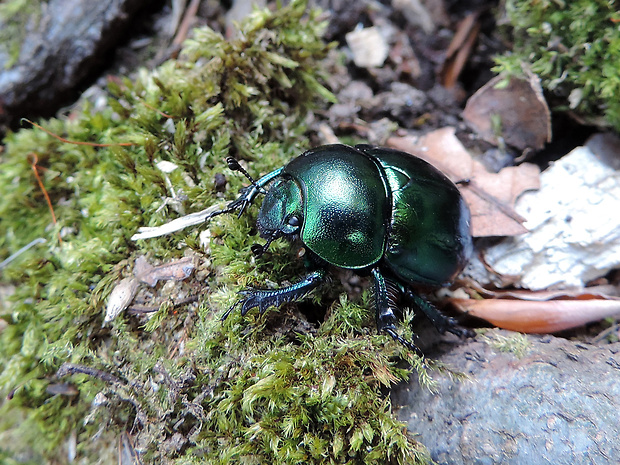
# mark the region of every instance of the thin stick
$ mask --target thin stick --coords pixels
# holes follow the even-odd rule
[[[36,153],[32,152],[28,155],[32,156],[33,160],[31,164],[32,169],[39,186],[42,191],[47,203],[52,216],[52,218],[54,225],[57,225],[57,221],[56,217],[51,200],[47,191],[38,172],[37,165],[38,161],[38,157]],[[59,243],[62,243],[62,238],[61,240],[60,232],[58,232]]]
[[[62,137],[46,129],[38,124],[31,121],[23,117],[22,120],[27,122],[51,136],[62,142],[77,145],[83,145],[95,147],[102,147],[125,146],[134,146],[139,145],[136,143],[127,142],[115,143],[111,143],[107,144],[87,142],[83,141],[73,141]]]

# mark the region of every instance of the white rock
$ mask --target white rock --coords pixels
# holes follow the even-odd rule
[[[348,45],[352,52],[354,61],[356,66],[369,68],[382,66],[388,56],[389,50],[388,44],[378,28],[373,26],[366,28],[356,28],[351,32],[346,34],[345,38]]]
[[[485,260],[498,274],[518,276],[517,286],[537,290],[551,288],[579,287],[591,280],[604,275],[609,271],[620,266],[620,173],[600,160],[588,147],[578,147],[567,155],[553,164],[541,174],[541,190],[524,193],[517,201],[516,211],[528,221],[523,225],[531,231],[518,237],[509,238],[486,251]]]

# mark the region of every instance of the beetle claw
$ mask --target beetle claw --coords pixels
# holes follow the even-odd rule
[[[447,331],[459,337],[466,338],[472,338],[476,336],[476,332],[470,329],[459,326],[455,319],[451,319],[450,326],[446,328],[446,332]]]
[[[260,302],[257,302],[256,295],[257,290],[250,288],[237,292],[244,297],[233,303],[220,319],[220,321],[226,320],[236,307],[241,306],[241,313],[243,317],[249,310],[255,307],[260,305]]]
[[[220,321],[222,321],[222,322],[228,318],[228,317],[237,306],[239,305],[241,301],[236,301],[224,314],[221,318]]]
[[[383,330],[389,335],[397,342],[412,351],[419,356],[422,356],[422,352],[413,342],[409,341],[398,334],[395,329],[391,327],[383,328]]]
[[[244,316],[252,309],[258,307],[261,314],[262,314],[271,306],[277,306],[279,303],[276,296],[269,294],[269,291],[251,288],[248,288],[239,292],[240,295],[243,296],[240,300],[235,303],[233,307],[239,305],[241,306],[241,315]]]
[[[253,289],[249,288],[239,292],[239,294],[243,296],[238,302],[241,307],[241,315],[244,316],[246,315],[248,311],[255,307],[259,306],[259,302],[257,300],[255,292],[257,292]]]
[[[404,295],[413,305],[424,313],[439,333],[443,334],[449,332],[459,337],[470,338],[475,337],[476,333],[469,329],[461,327],[455,319],[445,315],[433,305],[413,292],[409,289],[407,289]]]
[[[241,191],[241,196],[237,199],[233,201],[228,204],[227,209],[232,212],[233,211],[238,210],[238,218],[240,217],[251,202],[251,201],[246,198],[246,192],[242,192],[248,188],[242,188]]]

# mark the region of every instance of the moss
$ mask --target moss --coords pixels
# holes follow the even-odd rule
[[[301,337],[290,323],[292,306],[262,316],[233,314],[224,325],[218,320],[243,286],[295,278],[302,266],[286,244],[272,244],[270,255],[254,260],[251,253],[256,206],[241,218],[220,216],[208,225],[212,236],[206,252],[200,245],[198,226],[163,238],[134,242],[130,238],[140,226],[157,226],[172,218],[234,198],[244,179],[231,175],[225,194],[217,193],[213,176],[226,172],[225,156],[246,159],[252,174],[267,173],[307,147],[307,112],[333,97],[320,83],[320,62],[330,48],[319,39],[324,26],[299,0],[286,7],[256,12],[242,25],[239,37],[229,42],[209,29],[198,29],[178,60],[168,62],[151,72],[143,70],[134,80],[111,80],[108,108],[95,112],[86,100],[66,118],[41,122],[45,128],[71,141],[94,143],[98,146],[64,142],[34,127],[7,135],[0,163],[0,254],[3,258],[35,239],[45,239],[2,268],[1,287],[15,290],[0,308],[4,329],[0,330],[0,392],[13,395],[0,408],[0,428],[22,439],[35,455],[64,463],[64,445],[76,438],[78,458],[91,463],[104,452],[93,447],[103,435],[102,448],[124,432],[132,432],[145,463],[420,463],[428,457],[392,414],[383,390],[410,373],[395,364],[405,356],[425,378],[425,361],[402,353],[400,347],[383,336],[375,336],[366,295],[361,303],[351,303],[344,295],[334,303],[317,294],[314,301],[330,306],[327,320],[318,331],[308,328]],[[140,296],[157,310],[153,316],[122,314],[108,327],[102,326],[106,300],[117,281],[130,275],[136,257],[145,253],[154,264],[181,257],[189,247],[198,255],[199,269],[189,280],[142,290]],[[34,154],[37,170],[58,220],[54,223],[44,194],[33,173]],[[164,159],[178,168],[166,174],[156,164]],[[0,456],[10,456],[7,443],[2,443]]]
[[[490,334],[485,335],[483,339],[494,348],[500,352],[511,353],[518,358],[523,358],[528,352],[530,348],[530,344],[527,338],[524,334],[518,333],[513,334],[509,337],[499,334],[490,333]]]
[[[520,73],[523,62],[541,77],[544,88],[562,99],[556,110],[572,110],[586,120],[601,122],[603,116],[607,124],[620,131],[620,100],[616,97],[620,92],[620,76],[617,70],[620,59],[620,36],[618,4],[617,0],[583,0],[571,1],[545,0],[505,0],[505,10],[509,25],[513,48],[512,52],[496,58],[498,65],[496,70],[501,72]]]

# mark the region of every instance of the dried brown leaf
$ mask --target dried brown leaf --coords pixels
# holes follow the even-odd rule
[[[506,143],[521,150],[529,149],[540,150],[546,143],[551,141],[551,125],[550,112],[543,95],[539,78],[532,73],[528,73],[529,79],[509,78],[500,75],[492,79],[475,93],[471,96],[466,105],[463,116],[470,126],[485,140],[493,144],[498,145],[498,135],[502,136]],[[500,127],[494,122],[494,117],[499,117]]]
[[[610,317],[620,315],[620,299],[585,293],[574,299],[565,299],[541,301],[533,300],[501,299],[486,299],[482,300],[468,299],[451,299],[452,303],[461,311],[473,316],[483,319],[500,328],[527,333],[551,333],[578,327]]]
[[[117,283],[111,292],[108,298],[104,320],[104,325],[109,322],[115,319],[120,313],[126,309],[133,300],[139,288],[139,283],[137,279],[133,277],[127,277]]]
[[[143,255],[136,259],[134,270],[134,275],[138,280],[147,284],[152,287],[156,285],[159,280],[183,280],[189,277],[195,269],[195,264],[192,257],[186,257],[156,266],[151,266]]]
[[[431,163],[447,175],[453,182],[468,181],[460,189],[472,213],[472,232],[475,237],[490,236],[509,236],[525,233],[527,230],[522,224],[525,220],[513,210],[515,199],[525,191],[539,188],[539,170],[537,166],[525,163],[516,167],[506,167],[498,173],[489,173],[480,162],[474,160],[455,135],[454,128],[447,127],[434,131],[420,138],[408,136],[391,138],[386,142],[390,146],[411,153]]]

